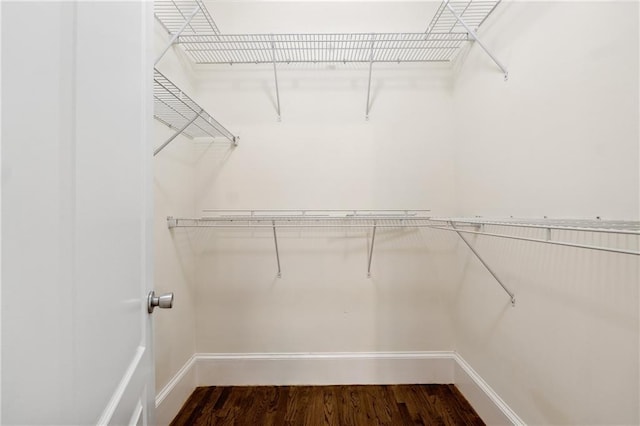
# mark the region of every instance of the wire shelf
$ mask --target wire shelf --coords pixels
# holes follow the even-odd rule
[[[278,244],[278,230],[313,228],[366,230],[367,240],[369,236],[367,277],[371,277],[371,271],[376,231],[403,228],[427,228],[455,233],[483,265],[510,298],[513,307],[516,301],[515,295],[493,270],[466,235],[471,234],[515,240],[628,255],[640,256],[640,222],[634,221],[572,220],[564,219],[495,219],[475,218],[431,217],[427,214],[430,210],[205,210],[206,217],[195,219],[167,217],[168,228],[205,228],[257,230],[270,231],[273,237],[277,266],[277,276],[281,277],[282,272]],[[596,244],[586,244],[582,238],[576,238],[577,233],[612,233],[612,237],[595,239]],[[511,227],[524,228],[539,228],[525,234],[510,232]]]
[[[461,17],[470,28],[477,30],[498,5],[501,1],[449,1],[448,3],[459,17]],[[466,30],[446,6],[447,1],[443,1],[436,12],[425,33],[466,33]]]
[[[156,70],[154,72],[154,117],[171,128],[177,131],[181,130],[183,134],[192,139],[199,137],[213,137],[211,138],[223,137],[235,144],[236,140],[235,136],[211,116],[201,107],[162,74]]]
[[[169,227],[201,228],[337,228],[370,229],[374,227],[386,229],[401,228],[428,228],[455,232],[459,234],[472,234],[604,251],[625,254],[640,255],[638,250],[640,231],[640,221],[624,221],[553,219],[501,219],[434,217],[428,215],[429,210],[205,210],[206,216],[198,219],[184,218],[168,218]],[[618,234],[636,239],[630,242],[634,248],[591,245],[568,241],[567,236],[560,231]],[[536,228],[547,232],[545,237],[517,235],[503,228]],[[490,230],[483,225],[492,226]]]
[[[445,62],[452,59],[465,42],[469,40],[468,35],[463,33],[376,33],[308,34],[249,34],[227,35],[181,35],[177,40],[194,62],[201,64],[288,63],[348,63],[359,62],[363,63],[402,62]]]
[[[154,16],[170,35],[176,34],[197,8],[198,10],[189,23],[181,33],[193,35],[200,34],[218,34],[220,31],[201,0],[156,0],[154,3]]]
[[[264,34],[221,34],[218,28],[201,0],[156,1],[155,15],[158,20],[171,35],[179,35],[175,40],[195,63],[203,64],[294,63],[341,63],[362,62],[366,63],[439,62],[451,61],[465,43],[471,39],[466,28],[462,26],[448,8],[446,0],[440,5],[426,32],[422,33],[398,33]],[[478,28],[495,8],[500,1],[469,1],[448,2],[456,13],[472,28]],[[191,17],[197,7],[199,10]]]
[[[499,219],[469,218],[441,218],[433,217],[429,219],[435,222],[448,223],[478,225],[490,225],[508,227],[533,228],[576,231],[623,234],[640,235],[640,221],[617,221],[594,219],[552,219],[548,218],[534,219],[509,218]]]

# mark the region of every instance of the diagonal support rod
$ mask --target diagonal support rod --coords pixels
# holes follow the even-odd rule
[[[180,29],[173,35],[168,44],[159,56],[154,63],[154,65],[157,65],[164,55],[169,49],[176,41],[180,35],[184,30],[190,23],[192,19],[193,19],[200,9],[199,2],[196,7],[190,15],[186,20]]]
[[[275,82],[276,94],[277,107],[278,121],[281,121],[281,114],[280,103],[279,92],[278,81],[276,61],[275,50],[275,43],[272,34],[271,38],[272,58],[274,73]]]
[[[273,234],[274,238],[275,248],[276,254],[277,266],[278,270],[277,275],[278,278],[281,278],[281,270],[278,245],[275,221],[272,221]]]
[[[503,289],[510,297],[512,306],[515,306],[515,297],[514,293],[509,290],[502,282],[493,271],[482,258],[468,241],[463,235],[462,233],[458,231],[454,223],[453,222],[449,222],[451,226],[476,257],[487,270],[499,284]]]
[[[461,16],[458,15],[450,4],[449,0],[446,1],[446,6],[458,22],[466,29],[470,36],[474,39],[496,64],[500,68],[504,74],[505,82],[508,78],[508,71],[504,65],[493,55],[485,45],[478,37],[475,31],[468,26]]]
[[[200,110],[196,115],[181,128],[172,136],[159,147],[155,150],[153,155],[155,156],[156,155],[161,151],[179,135],[187,128],[199,117],[203,110]]]
[[[373,252],[377,226],[375,220],[374,223],[372,233],[372,237],[370,249],[369,253],[368,266],[367,277],[370,278],[371,276],[371,268]]]
[[[369,120],[370,104],[371,76],[372,78],[372,69],[374,54],[374,46],[376,34],[372,34],[372,40],[371,40],[369,68],[368,81],[367,101],[366,104],[366,120]]]

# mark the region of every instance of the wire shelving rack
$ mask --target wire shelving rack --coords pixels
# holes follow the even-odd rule
[[[490,51],[478,37],[476,32],[498,5],[500,0],[472,0],[458,1],[444,0],[440,5],[425,32],[415,33],[408,32],[390,33],[299,33],[277,34],[224,34],[217,27],[201,0],[157,0],[155,17],[171,36],[170,42],[155,62],[158,63],[166,51],[174,44],[180,45],[193,62],[199,64],[273,64],[276,92],[276,107],[279,120],[281,115],[277,70],[277,64],[306,63],[369,63],[366,111],[366,118],[369,119],[372,69],[374,63],[402,63],[451,62],[468,40],[477,42],[503,72],[506,80],[508,73],[506,68]]]
[[[472,234],[490,237],[511,239],[537,243],[608,252],[625,255],[640,256],[640,221],[621,221],[562,219],[518,219],[510,218],[502,219],[435,217],[429,216],[429,210],[205,210],[203,218],[167,218],[169,228],[267,229],[273,233],[279,277],[281,272],[277,230],[289,228],[303,229],[308,228],[357,229],[370,231],[371,238],[369,247],[367,276],[371,277],[371,266],[376,235],[376,231],[380,229],[425,228],[455,232],[509,296],[512,304],[515,304],[515,295],[503,282],[478,252],[472,243],[466,236]],[[621,246],[611,245],[594,245],[571,241],[567,233],[589,233],[612,234],[623,236],[626,243]],[[540,235],[526,236],[513,232],[514,228],[530,228],[539,231]]]
[[[156,69],[154,75],[154,117],[161,122],[177,132],[154,151],[154,156],[158,153],[172,141],[179,134],[183,134],[190,139],[204,137],[218,138],[222,137],[237,146],[237,138],[187,95]]]
[[[169,34],[175,34],[179,32],[186,35],[209,34],[216,34],[220,32],[218,28],[206,7],[201,0],[158,0],[154,2],[154,15],[157,20]],[[189,21],[184,30],[179,31],[187,20]]]

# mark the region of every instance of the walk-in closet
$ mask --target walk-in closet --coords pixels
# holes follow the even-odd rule
[[[2,422],[8,424],[241,424],[432,424],[631,425],[640,423],[640,4],[636,1],[521,1],[509,0],[321,1],[157,0],[153,2],[1,2],[2,29]]]

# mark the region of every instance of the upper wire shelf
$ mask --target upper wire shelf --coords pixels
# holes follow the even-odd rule
[[[172,37],[155,62],[157,64],[172,45],[179,44],[195,64],[273,64],[276,94],[276,108],[279,121],[281,116],[277,71],[277,64],[304,63],[365,63],[369,65],[365,118],[369,120],[372,69],[374,63],[404,63],[449,62],[453,60],[466,42],[470,40],[477,42],[503,72],[506,81],[508,76],[507,68],[497,59],[477,36],[476,31],[501,1],[470,0],[460,1],[443,0],[425,32],[415,33],[408,32],[390,33],[306,33],[272,34],[222,34],[214,23],[201,0],[184,1],[160,0],[156,2],[156,17]]]
[[[223,137],[235,144],[237,139],[233,134],[207,113],[204,109],[183,92],[173,83],[157,70],[154,70],[154,117],[166,125],[190,138],[205,137],[213,137],[211,138]]]
[[[327,63],[438,62],[450,61],[465,42],[469,40],[467,33],[435,33],[387,33],[277,34],[203,35],[182,35],[177,38],[178,42],[195,63],[202,64],[288,63]]]
[[[217,26],[201,0],[156,0],[154,3],[154,16],[169,34],[175,34],[179,32],[192,35],[203,34],[216,34],[220,32]],[[182,27],[187,20],[189,21],[185,28],[181,31]],[[190,18],[193,13],[194,16]]]
[[[498,5],[501,1],[470,1],[449,1],[448,3],[456,14],[472,29],[477,30]],[[466,33],[467,30],[453,14],[447,6],[447,1],[441,3],[425,33]]]
[[[436,62],[451,61],[466,42],[475,38],[475,34],[470,34],[482,24],[501,0],[487,1],[443,1],[424,33],[401,32],[397,33],[303,33],[275,34],[224,34],[220,32],[201,0],[181,1],[156,0],[155,16],[168,32],[177,37],[172,41],[181,44],[187,54],[196,64],[285,63],[341,63],[362,62],[366,63],[397,62]]]

